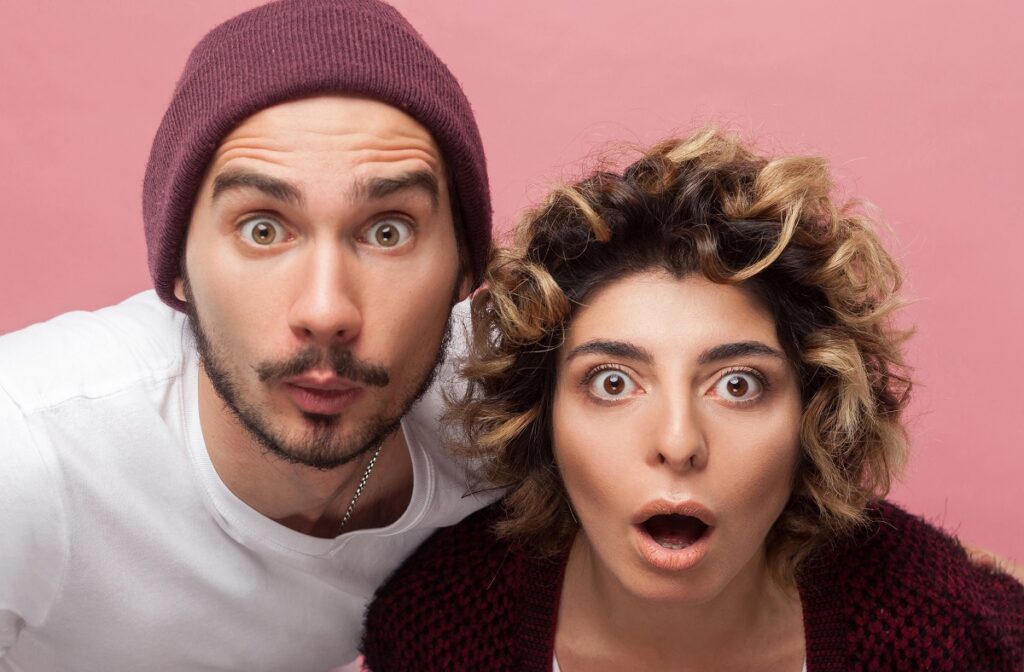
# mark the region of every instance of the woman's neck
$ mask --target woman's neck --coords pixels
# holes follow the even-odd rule
[[[685,671],[747,669],[756,661],[757,669],[799,672],[804,656],[803,626],[800,599],[795,587],[783,588],[768,573],[763,553],[758,555],[714,597],[699,604],[649,600],[632,593],[602,564],[581,533],[573,546],[566,569],[556,635],[556,654],[564,672],[580,669],[657,669]]]

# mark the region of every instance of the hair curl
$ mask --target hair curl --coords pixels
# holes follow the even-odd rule
[[[811,551],[864,523],[866,503],[885,495],[905,459],[906,437],[900,418],[912,388],[900,349],[907,334],[891,324],[902,276],[857,202],[836,203],[827,164],[820,158],[795,156],[768,160],[736,138],[709,127],[685,139],[671,139],[655,146],[621,172],[599,171],[575,184],[560,187],[520,222],[514,248],[492,252],[485,285],[472,300],[473,332],[470,350],[462,369],[468,385],[447,414],[465,433],[464,451],[485,459],[487,481],[510,489],[505,500],[508,515],[496,532],[523,541],[545,554],[564,549],[579,529],[553,459],[551,420],[557,353],[576,310],[592,291],[642,271],[661,270],[680,278],[697,273],[716,283],[738,284],[752,291],[773,313],[779,339],[798,376],[802,396],[801,457],[791,498],[766,539],[769,565],[780,579],[791,578]]]

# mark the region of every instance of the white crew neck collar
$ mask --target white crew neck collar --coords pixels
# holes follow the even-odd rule
[[[315,537],[295,531],[265,516],[251,507],[232,492],[217,473],[207,450],[200,423],[198,403],[198,358],[194,348],[186,347],[182,373],[181,400],[186,442],[197,478],[211,512],[225,531],[239,542],[249,546],[269,547],[285,554],[327,557],[340,552],[351,540],[365,535],[388,536],[399,534],[416,526],[428,509],[435,487],[434,465],[404,418],[400,425],[409,451],[412,468],[413,488],[409,503],[404,513],[394,522],[386,527],[352,531],[331,539]]]

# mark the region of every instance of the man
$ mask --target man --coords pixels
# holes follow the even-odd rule
[[[465,473],[440,453],[438,393],[423,398],[443,353],[451,307],[478,283],[490,244],[490,207],[483,150],[469,105],[454,77],[395,10],[375,0],[285,0],[244,13],[213,30],[194,49],[156,136],[144,184],[144,214],[154,290],[93,314],[73,313],[0,339],[0,593],[0,670],[322,670],[354,660],[363,611],[376,586],[435,528],[455,523],[488,500],[465,496]]]

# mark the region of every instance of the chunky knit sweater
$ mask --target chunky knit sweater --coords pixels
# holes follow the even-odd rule
[[[957,541],[923,521],[884,501],[871,508],[872,526],[844,544],[819,554],[800,574],[798,586],[803,606],[808,672],[890,671],[952,671],[1021,672],[1024,668],[1024,588],[1008,576],[972,566]],[[379,590],[367,614],[363,647],[366,665],[375,672],[551,671],[554,637],[566,555],[553,561],[540,561],[507,542],[495,539],[489,529],[501,510],[493,506],[431,537]]]

